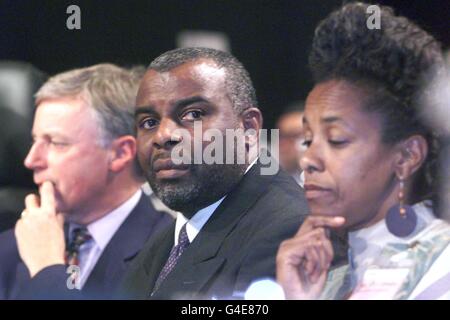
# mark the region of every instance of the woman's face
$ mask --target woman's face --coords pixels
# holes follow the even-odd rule
[[[344,216],[346,220],[346,227],[351,229],[365,227],[382,219],[387,206],[394,205],[395,198],[394,148],[381,143],[381,119],[378,114],[365,111],[363,107],[365,95],[361,90],[347,82],[340,80],[331,80],[316,85],[307,98],[304,118],[306,151],[300,161],[301,166],[305,173],[305,190],[312,215]]]

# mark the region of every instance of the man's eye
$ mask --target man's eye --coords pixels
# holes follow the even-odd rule
[[[54,146],[59,147],[67,146],[69,144],[67,143],[62,141],[52,140],[48,142],[50,143],[49,144]]]
[[[205,114],[201,111],[197,110],[193,110],[191,111],[186,112],[181,116],[182,120],[194,121],[197,120],[201,119],[201,117]]]
[[[304,147],[308,148],[311,144],[312,141],[310,140],[305,140],[307,139],[303,140],[303,142],[301,143]]]
[[[144,120],[140,121],[139,126],[141,129],[149,130],[153,128],[157,125],[157,121],[155,119],[147,118],[148,119],[142,119]]]

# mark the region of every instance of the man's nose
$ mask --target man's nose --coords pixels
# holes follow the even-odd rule
[[[24,164],[26,168],[33,170],[37,168],[45,166],[44,151],[45,153],[44,147],[41,143],[35,142],[34,142],[29,151],[24,161]]]
[[[154,143],[156,147],[161,148],[169,149],[182,141],[182,136],[179,134],[177,134],[177,130],[179,127],[177,123],[171,119],[163,119],[159,125],[155,136]]]

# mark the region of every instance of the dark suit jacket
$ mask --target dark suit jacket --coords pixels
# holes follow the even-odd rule
[[[0,234],[0,299],[28,299],[32,298],[47,299],[92,298],[108,299],[120,283],[131,261],[142,248],[147,240],[156,232],[169,225],[173,219],[169,215],[155,210],[147,196],[142,195],[138,203],[114,235],[102,253],[86,282],[81,293],[77,290],[69,290],[66,285],[69,274],[66,273],[65,265],[55,265],[44,269],[31,279],[25,265],[20,259],[14,234],[14,229]]]
[[[174,224],[163,233],[149,241],[132,264],[118,293],[118,297],[129,299],[212,299],[240,298],[252,281],[262,278],[275,277],[275,258],[280,242],[294,235],[308,211],[303,191],[291,177],[282,171],[275,175],[269,176],[260,175],[261,164],[257,163],[247,173],[235,189],[230,192],[179,259],[177,264],[155,293],[150,296],[157,278],[169,255],[171,248],[174,244]]]

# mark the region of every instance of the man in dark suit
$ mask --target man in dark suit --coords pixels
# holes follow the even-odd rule
[[[13,229],[0,234],[0,260],[3,261],[0,267],[0,299],[31,298],[48,298],[53,299],[76,298],[94,298],[109,299],[116,288],[132,260],[142,248],[146,241],[154,234],[170,223],[171,220],[167,214],[155,211],[150,201],[146,195],[142,194],[137,204],[110,240],[85,283],[81,295],[76,291],[71,290],[66,286],[70,274],[67,273],[67,266],[62,264],[55,264],[44,269],[33,278],[30,277],[26,266],[19,256]]]
[[[33,171],[34,182],[39,186],[39,196],[31,194],[25,198],[25,208],[13,231],[8,231],[0,236],[0,298],[108,298],[116,288],[129,264],[152,234],[170,222],[170,217],[155,210],[141,189],[144,178],[135,158],[136,152],[136,142],[134,132],[133,107],[140,77],[132,72],[110,64],[103,64],[59,74],[48,80],[36,94],[36,111],[32,132],[33,144],[25,160],[25,166]]]
[[[291,177],[281,171],[264,168],[264,164],[275,164],[274,160],[263,152],[258,155],[254,151],[259,142],[258,134],[262,126],[262,116],[257,106],[256,97],[249,75],[240,62],[230,54],[211,49],[199,48],[185,48],[166,52],[152,62],[145,75],[138,91],[136,115],[139,161],[153,190],[168,207],[180,212],[174,224],[164,233],[149,241],[131,266],[120,289],[119,295],[123,298],[136,299],[213,299],[242,298],[245,291],[252,282],[261,278],[275,278],[275,257],[280,242],[294,234],[307,213],[303,192]],[[246,147],[239,150],[239,144],[220,145],[208,155],[218,161],[205,161],[212,144],[206,136],[215,136],[214,142],[224,141],[239,130],[247,132],[241,142]],[[246,160],[238,161],[240,155]]]

